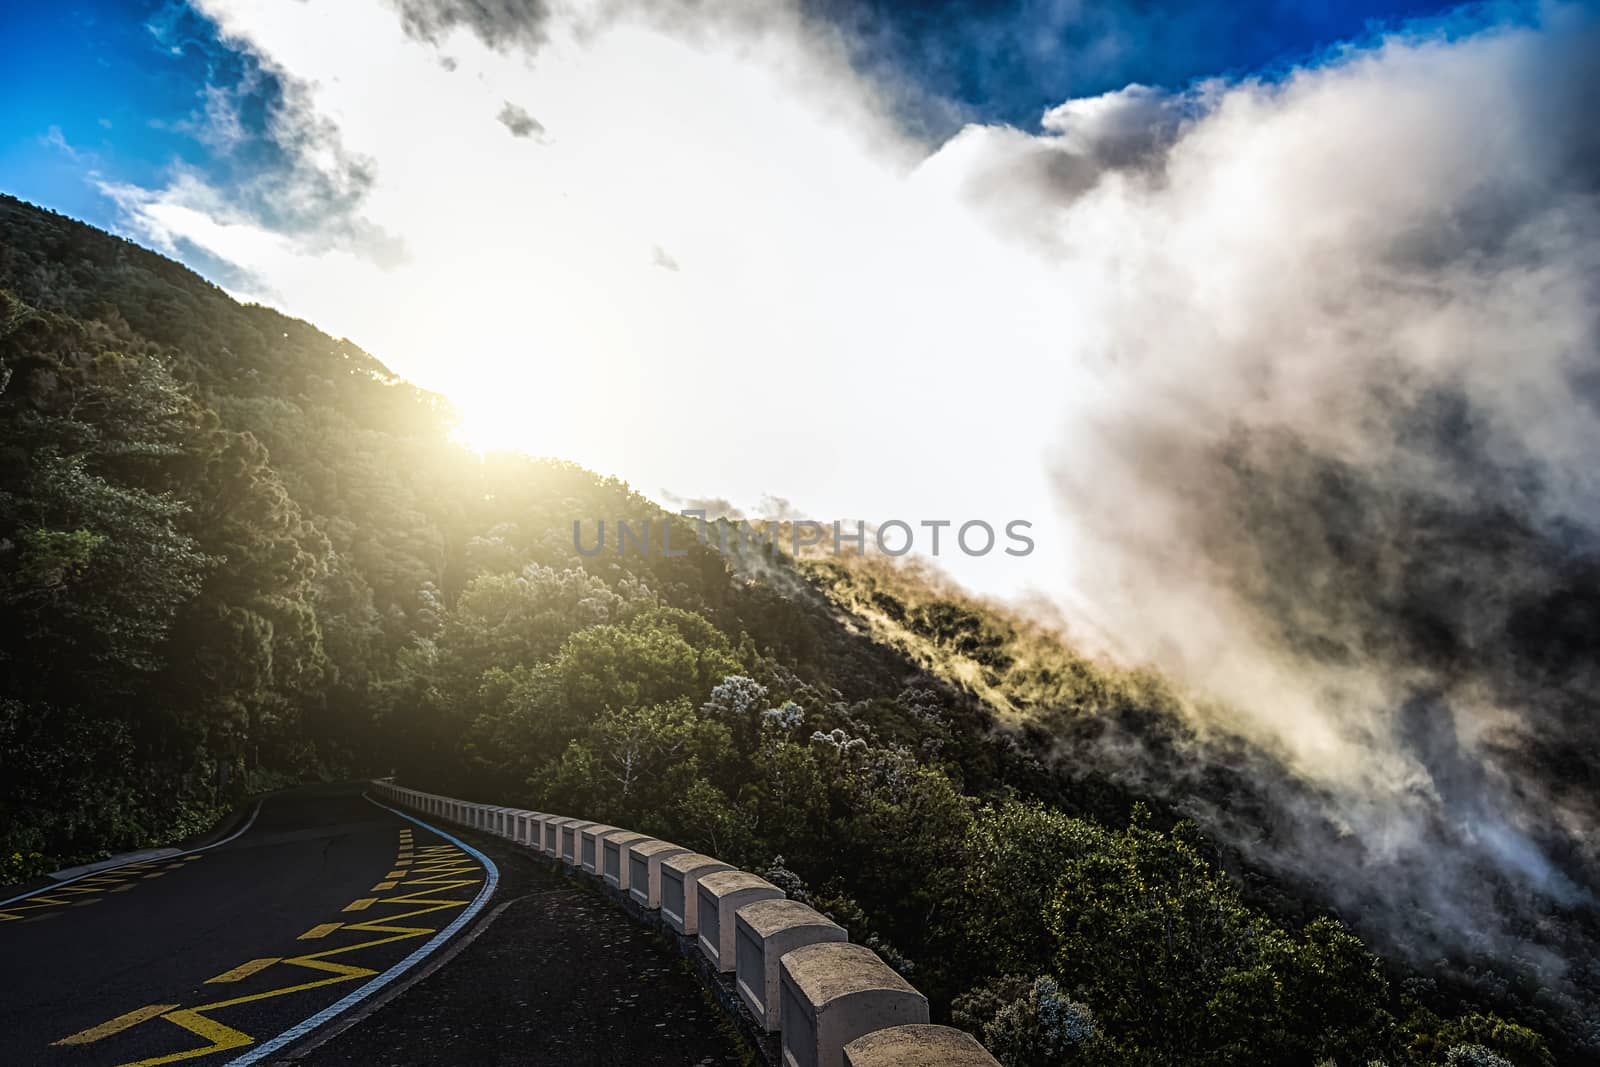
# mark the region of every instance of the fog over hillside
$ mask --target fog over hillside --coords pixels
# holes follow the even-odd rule
[[[1543,23],[1456,34],[1447,26],[1392,38],[1274,83],[1206,83],[1179,94],[1136,88],[1052,110],[1040,135],[969,127],[924,166],[949,170],[995,223],[1032,242],[1070,288],[1074,317],[1062,325],[1065,356],[1095,368],[1095,388],[1073,398],[1054,469],[1075,547],[1072,586],[1121,655],[1153,662],[1227,705],[1226,724],[1268,741],[1326,793],[1326,810],[1360,845],[1348,853],[1309,848],[1277,863],[1322,865],[1336,897],[1385,896],[1403,939],[1425,954],[1465,945],[1562,973],[1565,961],[1522,940],[1542,908],[1594,906],[1597,741],[1594,634],[1600,560],[1596,368],[1600,299],[1600,138],[1588,108],[1600,85],[1595,21],[1576,10],[1548,9]]]

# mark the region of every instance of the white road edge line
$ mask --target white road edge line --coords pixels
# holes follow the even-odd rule
[[[435,952],[481,911],[493,894],[498,884],[498,868],[487,856],[450,834],[402,811],[376,801],[370,795],[362,794],[370,803],[435,833],[473,856],[484,866],[485,880],[476,897],[460,915],[425,944],[339,1001],[281,1033],[275,1038],[228,1062],[224,1067],[245,1067],[279,1051],[376,993]]]
[[[262,800],[258,800],[244,824],[227,837],[203,846],[171,854],[155,859],[131,859],[124,863],[91,871],[8,899],[0,902],[1,907],[39,895],[55,891],[87,878],[105,874],[142,863],[154,863],[169,862],[190,855],[206,851],[231,842],[250,829],[261,810]]]

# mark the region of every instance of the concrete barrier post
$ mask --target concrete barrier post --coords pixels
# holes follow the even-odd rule
[[[546,813],[536,813],[530,824],[530,833],[529,846],[535,853],[543,853],[548,823],[557,817]]]
[[[611,887],[620,891],[626,892],[629,885],[630,865],[628,861],[628,850],[633,843],[651,840],[647,835],[631,832],[620,832],[609,835],[600,842],[602,850],[601,872],[604,882]]]
[[[999,1062],[971,1035],[950,1027],[928,1024],[907,1024],[874,1031],[854,1039],[845,1045],[843,1057],[844,1067],[1000,1067]]]
[[[838,942],[811,944],[794,949],[781,957],[780,1059],[785,1067],[844,1067],[843,1050],[847,1043],[870,1032],[904,1024],[928,1023],[928,1000],[866,946]]]
[[[760,1025],[769,1032],[779,1029],[781,1013],[780,996],[780,960],[787,953],[803,946],[819,943],[847,941],[847,931],[807,905],[787,899],[766,899],[744,905],[735,911],[735,965],[736,987],[741,999]]]
[[[618,828],[605,824],[594,823],[582,829],[579,834],[578,868],[587,873],[598,877],[603,859],[603,841],[606,836],[613,833],[620,832]]]
[[[629,847],[629,896],[642,907],[651,910],[659,908],[661,897],[661,862],[668,857],[690,851],[681,846],[656,839],[632,843]]]
[[[731,870],[731,865],[704,854],[689,852],[666,857],[661,863],[661,915],[671,929],[682,935],[691,936],[698,933],[697,915],[699,902],[698,883],[703,876]]]
[[[577,821],[566,817],[556,817],[547,821],[545,825],[545,833],[541,847],[541,851],[553,858],[559,859],[561,854],[562,830],[567,823]]]
[[[698,935],[697,939],[700,950],[717,973],[732,973],[735,969],[735,912],[740,907],[758,900],[783,899],[783,891],[756,875],[734,869],[708,874],[700,878],[696,886]]]
[[[581,833],[583,829],[597,824],[589,821],[579,820],[571,820],[562,826],[560,858],[569,867],[578,866],[580,855]]]

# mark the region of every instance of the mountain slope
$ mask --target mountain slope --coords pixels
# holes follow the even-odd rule
[[[1082,657],[1049,630],[964,597],[922,574],[793,560],[767,547],[726,558],[628,486],[555,460],[475,455],[451,442],[448,404],[398,379],[369,354],[269,309],[243,306],[181,266],[90,227],[0,198],[0,592],[15,623],[0,648],[0,852],[17,876],[62,860],[143,844],[201,823],[226,798],[277,780],[390,771],[432,789],[621,821],[761,870],[838,918],[861,940],[915,973],[940,1010],[989,1038],[1098,1063],[1438,1063],[1478,1045],[1522,1067],[1581,1055],[1565,1004],[1515,985],[1431,985],[1402,963],[1380,960],[1323,909],[1323,889],[1206,838],[1180,815],[1268,833],[1291,787],[1267,756],[1235,739],[1199,739],[1164,682]],[[672,528],[683,555],[616,550],[618,521]],[[614,540],[596,555],[587,546],[604,521]],[[1486,1014],[1510,1009],[1545,1033]]]

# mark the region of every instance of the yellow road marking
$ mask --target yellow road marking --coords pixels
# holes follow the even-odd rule
[[[210,1045],[124,1064],[120,1067],[152,1067],[201,1057],[254,1044],[254,1037],[209,1018],[203,1013],[364,978],[380,972],[371,968],[333,962],[328,958],[435,934],[436,927],[395,925],[403,921],[468,905],[471,900],[442,898],[428,895],[480,883],[482,879],[459,876],[482,873],[481,867],[467,860],[460,851],[445,845],[421,849],[418,857],[425,866],[412,868],[410,873],[433,875],[413,882],[418,888],[403,896],[359,898],[342,909],[347,912],[367,910],[375,902],[417,905],[413,910],[357,923],[323,923],[300,935],[300,940],[317,939],[342,928],[390,935],[293,958],[252,960],[207,981],[212,983],[238,981],[278,963],[291,964],[329,973],[330,977],[181,1009],[176,1005],[152,1005],[59,1041],[55,1044],[84,1044],[159,1017],[207,1040]],[[396,862],[399,869],[411,865],[411,855]],[[407,871],[397,869],[389,878],[405,878]],[[111,892],[134,888],[129,884],[112,887]],[[396,883],[388,881],[374,888],[390,888]],[[17,918],[1,911],[0,918]],[[142,877],[160,876],[159,871]]]
[[[125,892],[134,889],[135,885],[130,883],[117,886],[108,890],[111,893]]]
[[[402,870],[396,870],[388,873],[385,877],[389,879],[400,879],[405,877],[406,872]]]
[[[55,1046],[89,1044],[128,1029],[180,1006],[175,1004],[153,1004],[129,1012],[106,1022],[79,1032],[54,1042]]]
[[[394,880],[385,880],[375,884],[372,888],[372,891],[384,891],[395,888],[397,882]]]
[[[198,1009],[185,1009],[162,1016],[169,1021],[213,1043],[196,1049],[135,1061],[120,1067],[151,1067],[205,1056],[217,1052],[240,1048],[254,1043],[254,1038],[237,1030],[197,1014]]]
[[[164,876],[165,871],[156,871],[143,875],[143,879],[152,879]]]
[[[231,982],[239,981],[263,970],[280,961],[282,958],[261,958],[249,961],[221,974],[207,980],[207,984]]]

